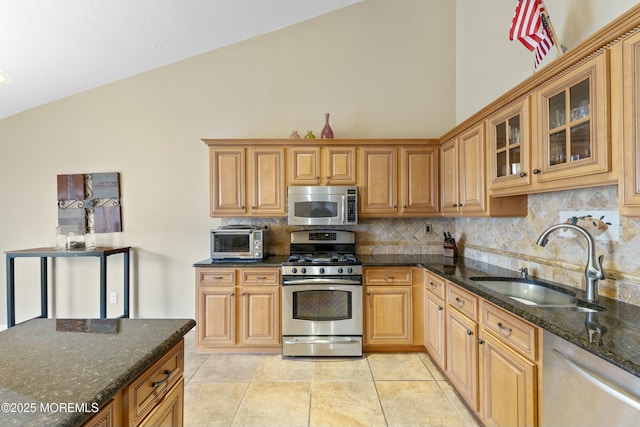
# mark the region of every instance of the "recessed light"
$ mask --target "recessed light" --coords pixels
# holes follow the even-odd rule
[[[9,78],[4,74],[0,70],[0,85],[5,84],[9,82]]]

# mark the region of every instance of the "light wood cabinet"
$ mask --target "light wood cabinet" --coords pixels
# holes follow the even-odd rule
[[[389,146],[365,146],[359,148],[360,175],[358,180],[360,192],[360,207],[359,216],[364,217],[420,217],[438,214],[438,151],[435,145],[423,145]]]
[[[623,147],[621,183],[619,187],[620,213],[624,215],[640,216],[640,88],[640,33],[637,33],[622,42],[621,64],[617,70],[618,75],[622,74],[622,90],[618,97],[617,110],[622,117],[622,125]]]
[[[116,395],[93,416],[83,424],[83,427],[122,427],[122,391],[119,391]]]
[[[140,426],[161,425],[182,426],[183,416],[184,384],[183,380],[184,368],[184,342],[180,341],[175,347],[138,377],[123,390],[123,426]]]
[[[382,215],[387,216],[393,216],[398,212],[397,205],[397,151],[395,147],[374,146],[370,147],[359,147],[359,154],[360,171],[359,186],[359,217]]]
[[[409,351],[416,350],[422,347],[424,342],[423,297],[423,272],[421,268],[401,267],[366,267],[363,272],[364,292],[364,351],[387,350],[398,350]]]
[[[431,358],[441,369],[446,370],[446,361],[445,357],[446,353],[445,324],[445,304],[444,300],[445,294],[445,280],[429,272],[426,272],[425,276],[424,307],[424,343],[428,353]]]
[[[264,351],[275,351],[280,349],[281,341],[280,282],[280,269],[270,267],[237,269],[236,268],[196,268],[196,345],[203,350],[217,350],[232,349],[242,351],[257,349]]]
[[[473,411],[478,411],[478,356],[477,333],[477,323],[470,319],[448,304],[446,312],[446,374],[451,382]]]
[[[606,183],[611,180],[608,173],[611,169],[611,157],[609,125],[609,52],[605,50],[580,65],[555,78],[537,90],[534,98],[536,102],[535,114],[534,139],[537,143],[535,149],[535,158],[532,165],[534,191],[576,188]]]
[[[531,184],[530,151],[530,134],[531,130],[529,121],[530,113],[530,100],[527,96],[502,109],[487,120],[488,148],[489,165],[488,170],[489,195],[505,195],[522,193]]]
[[[354,185],[356,182],[356,150],[355,146],[302,146],[288,148],[289,163],[289,185]]]
[[[233,217],[244,216],[267,217],[281,217],[286,215],[284,162],[285,158],[284,148],[270,147],[219,147],[211,146],[210,151],[210,193],[211,205],[210,216],[215,217]]]
[[[538,422],[538,369],[537,362],[539,353],[538,346],[539,332],[538,328],[487,302],[481,301],[481,327],[479,344],[480,350],[480,401],[479,416],[487,426],[536,426]]]
[[[486,196],[485,191],[485,166],[484,125],[481,123],[453,139],[446,142],[440,147],[440,155],[442,163],[441,174],[441,212],[446,215],[454,215],[476,213],[480,213],[485,211]]]

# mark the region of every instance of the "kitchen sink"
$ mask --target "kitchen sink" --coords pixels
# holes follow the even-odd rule
[[[604,311],[604,308],[586,303],[579,300],[572,294],[551,288],[544,284],[530,279],[523,279],[508,277],[471,277],[470,279],[483,286],[508,297],[525,305],[535,306],[546,309],[587,312],[593,312]]]

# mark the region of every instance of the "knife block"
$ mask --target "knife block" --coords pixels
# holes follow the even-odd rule
[[[451,239],[446,241],[443,243],[444,252],[444,256],[447,258],[454,258],[458,256],[458,253],[456,244],[455,239]]]

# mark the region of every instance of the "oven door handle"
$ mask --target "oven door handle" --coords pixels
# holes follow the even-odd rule
[[[343,279],[317,278],[312,279],[308,279],[288,280],[283,281],[283,285],[299,285],[322,284],[350,285],[361,285],[361,282],[357,280]]]

